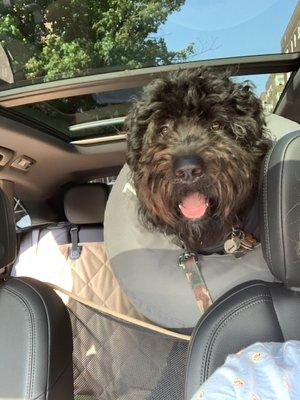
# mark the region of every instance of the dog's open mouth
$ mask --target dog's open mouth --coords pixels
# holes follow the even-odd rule
[[[188,219],[198,219],[203,217],[208,207],[208,201],[205,196],[201,193],[197,192],[193,192],[195,193],[191,193],[184,197],[179,205],[179,208],[183,216]]]

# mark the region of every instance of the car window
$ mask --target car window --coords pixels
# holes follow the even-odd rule
[[[14,198],[14,211],[15,217],[16,227],[20,229],[25,228],[31,226],[31,219],[27,211],[21,201],[21,200],[15,197]]]
[[[2,81],[3,88],[9,84],[32,84],[34,80],[47,82],[64,78],[160,65],[167,65],[185,61],[210,59],[239,56],[292,52],[299,50],[299,25],[291,18],[297,4],[297,0],[251,0],[225,0],[219,1],[201,0],[170,0],[161,2],[156,0],[100,1],[58,0],[54,1],[16,2],[5,0],[0,7],[0,42],[2,46],[2,60],[8,70]]]
[[[58,82],[66,79],[65,85],[76,85],[80,77],[82,86],[86,77],[95,76],[95,82],[102,76],[114,78],[117,72],[123,74],[122,88],[111,90],[102,85],[102,89],[71,96],[63,95],[65,89],[49,100],[31,100],[24,94],[17,104],[9,105],[12,115],[28,123],[39,122],[51,133],[69,142],[86,138],[119,136],[130,103],[142,89],[140,84],[135,87],[128,86],[126,79],[129,70],[139,70],[152,67],[170,66],[176,64],[254,55],[284,54],[298,52],[300,48],[300,3],[296,0],[251,0],[222,0],[218,1],[202,0],[177,0],[159,1],[155,0],[101,1],[58,0],[54,1],[16,2],[5,0],[0,6],[0,93],[17,93],[20,89],[37,87],[45,83],[44,91],[50,90]],[[277,73],[253,75],[249,78],[256,86],[257,95],[261,98],[267,112],[273,112],[287,83],[290,71]]]

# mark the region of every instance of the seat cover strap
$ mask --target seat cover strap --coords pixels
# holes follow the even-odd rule
[[[78,226],[77,225],[73,225],[70,230],[71,242],[71,246],[69,254],[70,259],[75,260],[79,258],[81,254],[82,246],[79,246],[78,242],[79,242],[78,230]]]

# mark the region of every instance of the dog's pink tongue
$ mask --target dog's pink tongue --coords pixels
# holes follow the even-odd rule
[[[181,205],[179,203],[179,207],[184,217],[191,219],[195,219],[200,218],[204,215],[207,208],[207,204],[206,199],[204,195],[199,193],[193,193],[183,198]]]

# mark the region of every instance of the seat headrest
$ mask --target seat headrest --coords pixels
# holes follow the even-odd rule
[[[13,208],[4,192],[0,189],[0,244],[0,268],[5,267],[14,262],[16,255],[16,232]]]
[[[262,171],[260,190],[260,199],[261,240],[265,259],[273,275],[290,287],[300,287],[300,130],[286,135],[279,140],[269,153],[265,160]]]
[[[75,186],[71,188],[65,193],[64,202],[64,208],[66,217],[70,223],[78,225],[83,224],[90,224],[103,223],[104,217],[104,213],[108,196],[108,191],[105,184],[97,183],[89,183]]]

